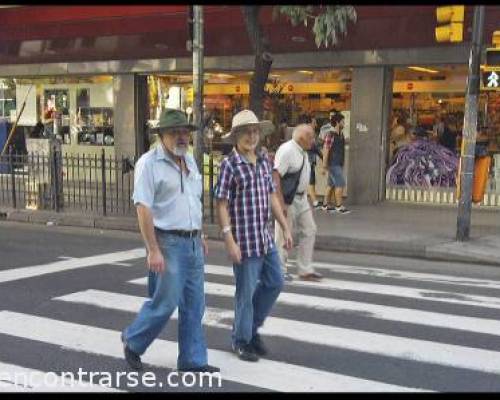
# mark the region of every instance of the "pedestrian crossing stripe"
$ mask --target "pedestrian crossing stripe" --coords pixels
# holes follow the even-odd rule
[[[480,279],[468,277],[460,277],[448,275],[392,269],[388,268],[384,268],[360,266],[319,262],[314,262],[313,267],[344,274],[368,276],[379,278],[389,278],[409,280],[417,280],[421,282],[431,283],[448,284],[458,286],[467,286],[480,287],[494,289],[500,289],[500,282],[492,280]]]
[[[391,335],[330,326],[269,316],[260,331],[264,335],[280,337],[302,342],[397,358],[401,359],[475,370],[490,373],[500,374],[500,366],[497,361],[499,352],[468,347],[434,342]],[[137,313],[147,298],[93,290],[55,298],[57,300],[69,301],[88,304],[98,307]],[[230,314],[224,310],[211,308],[209,312],[209,318],[204,320],[204,324],[209,326],[226,329],[231,329],[231,323],[225,322]]]
[[[324,278],[321,282],[316,282],[294,281],[286,284],[291,286],[304,287],[337,291],[341,290],[359,292],[366,294],[393,296],[415,300],[423,301],[486,307],[494,309],[500,309],[500,301],[497,297],[472,295],[454,292],[420,289],[404,286],[400,286],[354,281],[345,281],[341,280]],[[211,294],[225,296],[234,296],[234,290],[229,292],[227,286],[205,281],[205,290],[207,294]],[[224,276],[229,276],[230,270],[226,267],[221,266],[216,270],[210,266],[206,266],[206,272]],[[141,285],[147,285],[147,278],[140,278],[129,281],[129,283]],[[317,301],[317,309],[323,309],[323,304],[326,300]],[[223,270],[227,270],[222,273],[219,272]]]
[[[222,379],[271,390],[287,392],[406,392],[423,391],[417,388],[411,388],[343,375],[297,365],[265,359],[261,359],[258,363],[246,363],[241,361],[231,353],[213,349],[209,349],[209,359],[211,364],[220,366]],[[123,351],[119,331],[95,327],[26,314],[8,311],[0,311],[0,333],[27,339],[61,346],[66,349],[123,359]],[[144,363],[157,367],[175,369],[177,361],[177,342],[160,339],[156,339],[142,357]],[[28,325],[33,329],[25,329]]]

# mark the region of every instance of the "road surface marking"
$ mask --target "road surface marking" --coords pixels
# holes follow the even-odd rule
[[[486,319],[473,317],[459,316],[440,313],[366,303],[333,299],[320,298],[313,296],[282,292],[277,300],[279,304],[301,307],[308,309],[319,309],[331,312],[338,312],[389,321],[408,323],[434,327],[461,330],[469,332],[500,336],[500,321],[492,319]],[[90,289],[54,298],[54,300],[82,303],[107,308],[108,305],[115,305],[111,308],[119,309],[121,300],[126,304],[143,303],[147,298],[138,297],[98,290]],[[234,289],[230,286],[228,291],[224,292],[223,297],[233,297]],[[228,311],[224,318],[233,318],[233,311]],[[212,318],[208,307],[205,318]],[[138,311],[133,308],[133,312]]]
[[[263,359],[256,363],[250,363],[239,360],[234,354],[218,350],[209,349],[209,363],[220,367],[222,379],[273,390],[288,392],[300,391],[305,392],[315,392],[352,391],[356,392],[391,391],[420,391],[417,389],[411,388],[358,378],[328,372],[286,363]],[[0,333],[37,341],[58,345],[68,349],[123,359],[123,351],[119,331],[111,330],[8,311],[0,311]],[[156,339],[142,357],[143,362],[155,366],[176,369],[178,342]],[[28,325],[32,329],[25,329]]]
[[[14,281],[48,274],[94,266],[111,264],[134,259],[145,257],[145,248],[138,248],[130,250],[103,254],[80,258],[75,258],[39,265],[24,267],[9,269],[0,271],[0,283]]]
[[[298,341],[385,356],[393,357],[402,359],[475,370],[500,374],[500,366],[497,361],[500,352],[450,344],[438,343],[426,340],[415,339],[391,335],[337,327],[295,320],[273,317],[268,317],[260,332],[264,334],[286,338]],[[138,312],[146,298],[101,291],[92,290],[55,298],[61,300],[89,304],[99,307],[131,312]],[[232,317],[232,312],[226,310],[210,308],[208,318],[204,319],[204,324],[231,330],[232,320],[227,320]]]
[[[470,306],[478,306],[496,309],[500,309],[500,298],[484,296],[465,294],[458,292],[454,292],[419,289],[409,287],[388,285],[371,283],[343,281],[325,278],[320,282],[295,281],[285,284],[291,286],[316,288],[334,291],[350,291],[406,298],[439,302],[453,304],[458,304]],[[206,282],[205,289],[207,294],[234,295],[234,286],[229,293],[227,286],[215,283]],[[207,265],[205,271],[209,273],[224,276],[230,276],[232,273],[230,268],[222,266]],[[147,277],[130,280],[129,283],[143,285],[147,285]],[[320,297],[316,297],[317,303],[317,308],[321,308],[323,303],[327,302],[330,298]],[[282,292],[280,299],[284,294]]]

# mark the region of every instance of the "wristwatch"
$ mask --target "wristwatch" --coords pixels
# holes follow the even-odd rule
[[[223,236],[230,232],[231,232],[231,226],[227,225],[229,226],[225,226],[221,229],[223,230],[221,231]]]

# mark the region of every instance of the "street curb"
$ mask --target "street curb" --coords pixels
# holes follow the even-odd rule
[[[500,260],[495,260],[495,256],[478,254],[472,255],[463,254],[463,252],[454,252],[445,246],[455,242],[444,242],[437,245],[429,245],[413,242],[399,242],[371,239],[362,239],[349,237],[325,235],[316,235],[315,250],[346,252],[402,257],[440,261],[467,263],[476,263],[494,266],[500,266]],[[106,217],[95,215],[83,216],[79,214],[58,213],[46,211],[16,210],[10,209],[4,210],[0,209],[0,220],[37,224],[57,225],[112,230],[139,232],[139,226],[136,218],[126,217]],[[205,232],[210,240],[222,241],[218,224],[205,224]]]

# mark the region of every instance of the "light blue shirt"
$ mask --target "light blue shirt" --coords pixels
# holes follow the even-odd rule
[[[202,189],[202,179],[192,155],[186,153],[185,160],[189,174],[182,172],[182,186],[181,182],[181,169],[164,149],[161,145],[144,154],[140,157],[135,166],[134,191],[132,198],[135,205],[142,204],[152,211],[154,226],[164,230],[202,230],[202,205],[201,201]]]

